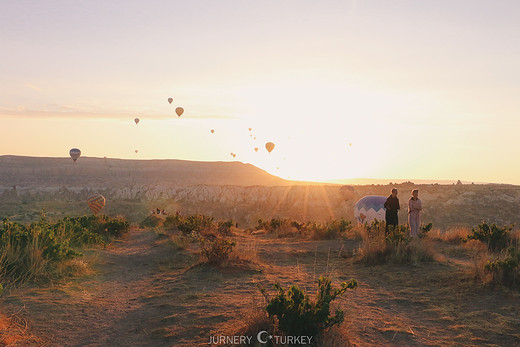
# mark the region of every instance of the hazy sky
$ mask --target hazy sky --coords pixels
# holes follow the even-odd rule
[[[0,155],[67,156],[70,148],[79,147],[86,156],[146,159],[165,158],[196,160],[237,160],[249,162],[287,179],[316,179],[363,177],[381,178],[452,179],[520,184],[520,1],[436,0],[371,0],[317,1],[296,0],[76,1],[44,1],[0,0],[0,123]],[[270,155],[263,146],[269,140],[277,144]],[[181,105],[186,112],[177,118],[174,110]],[[133,120],[136,116],[142,120],[137,126]]]

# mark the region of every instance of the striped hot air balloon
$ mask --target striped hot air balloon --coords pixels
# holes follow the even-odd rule
[[[81,154],[81,151],[77,148],[72,148],[69,152],[69,154],[75,163],[80,156]]]
[[[385,221],[385,211],[384,204],[387,198],[384,196],[369,195],[362,198],[355,204],[354,209],[354,215],[357,220],[362,223],[370,223],[376,219],[380,221]]]
[[[106,200],[102,195],[94,195],[96,196],[88,197],[87,202],[89,207],[95,215],[105,206]]]

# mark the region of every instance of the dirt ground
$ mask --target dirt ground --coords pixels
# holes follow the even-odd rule
[[[328,275],[336,285],[351,278],[358,279],[359,287],[333,302],[345,311],[345,322],[328,334],[332,337],[324,345],[378,346],[383,345],[408,346],[485,345],[508,346],[520,345],[520,293],[498,286],[482,285],[473,278],[470,259],[445,255],[441,261],[411,265],[390,265],[370,266],[354,263],[352,255],[360,242],[353,240],[307,241],[241,233],[235,236],[239,250],[245,260],[236,262],[231,266],[220,268],[200,263],[195,244],[181,250],[171,240],[171,233],[161,234],[148,230],[131,230],[125,237],[104,248],[85,251],[85,261],[92,264],[92,271],[87,275],[50,284],[32,285],[6,290],[0,301],[0,345],[31,346],[207,346],[212,337],[233,335],[243,330],[265,301],[258,288],[263,287],[272,295],[275,281],[284,286],[297,284],[312,295],[316,289],[316,280],[321,275]],[[438,252],[448,251],[447,246],[437,243]]]

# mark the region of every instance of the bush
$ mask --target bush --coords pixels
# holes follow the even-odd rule
[[[229,235],[231,232],[231,227],[235,224],[232,219],[225,221],[219,221],[218,224],[218,233],[224,235]]]
[[[371,225],[365,224],[360,231],[363,240],[358,251],[361,257],[360,261],[369,264],[375,264],[394,263],[398,264],[411,263],[422,261],[429,261],[433,259],[433,248],[429,241],[425,238],[412,239],[409,235],[409,228],[405,225],[399,225],[396,227],[390,226],[388,233],[385,234],[385,223],[374,221]]]
[[[339,296],[343,294],[349,289],[353,289],[357,288],[357,281],[353,279],[348,282],[343,282],[339,288],[332,288],[331,280],[325,277],[321,276],[318,281],[318,289],[313,302],[298,286],[293,286],[287,291],[277,283],[274,288],[278,290],[277,296],[267,302],[266,310],[270,318],[276,317],[278,322],[278,326],[285,334],[295,336],[317,336],[321,334],[326,330],[335,325],[340,325],[344,319],[344,313],[341,309],[337,309],[332,317],[330,313],[330,303]],[[265,289],[261,291],[265,295]]]
[[[339,220],[332,220],[322,225],[317,224],[313,224],[311,228],[311,239],[316,240],[332,239],[336,239],[344,235],[346,231],[350,231],[352,228],[352,222],[348,221],[343,218]]]
[[[420,228],[420,232],[419,237],[424,237],[428,235],[428,231],[429,233],[433,227],[433,225],[430,221],[430,223],[426,224],[427,225],[421,224]]]
[[[180,215],[177,214],[173,215],[168,215],[165,219],[163,224],[165,228],[176,228],[178,225],[183,219],[184,218]]]
[[[477,240],[485,243],[490,251],[495,252],[503,250],[508,246],[511,240],[511,236],[510,231],[512,230],[512,226],[505,226],[501,227],[494,224],[489,225],[484,221],[476,227],[478,229],[472,228],[472,234],[468,235],[465,241],[472,240]]]
[[[231,253],[236,245],[235,241],[231,241],[220,237],[217,237],[212,239],[205,237],[200,236],[199,241],[201,254],[205,261],[210,264],[219,265],[223,263],[228,260]]]
[[[86,244],[103,244],[112,237],[121,235],[129,229],[129,223],[121,218],[113,219],[103,216],[87,216],[72,218],[66,217],[54,223],[49,223],[43,214],[39,221],[26,226],[4,219],[3,226],[0,230],[0,277],[14,281],[22,281],[34,277],[46,268],[55,266],[55,264],[70,260],[82,254],[75,249]]]
[[[255,228],[255,230],[260,230],[262,229],[270,233],[276,233],[278,237],[290,237],[298,235],[309,237],[314,240],[335,239],[344,235],[346,231],[350,231],[353,227],[351,222],[342,218],[339,220],[331,220],[322,225],[315,222],[299,222],[288,219],[272,219],[269,221],[258,220],[258,224]]]
[[[190,234],[196,234],[200,233],[203,229],[209,228],[213,226],[213,218],[205,215],[201,215],[197,214],[183,218],[181,217],[177,225],[178,230],[184,233],[185,235]]]
[[[520,249],[515,247],[511,246],[503,257],[494,261],[488,261],[484,266],[484,270],[492,275],[493,282],[498,283],[504,284],[516,287],[520,284]]]

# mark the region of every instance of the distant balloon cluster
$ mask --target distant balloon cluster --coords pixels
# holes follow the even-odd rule
[[[94,214],[96,214],[105,206],[106,200],[102,195],[97,195],[87,199],[88,205]],[[358,202],[356,209],[356,217],[364,220],[372,218],[373,211],[369,209],[367,210],[365,206]],[[71,148],[69,154],[75,164],[80,157],[81,155],[81,150],[77,148]],[[265,143],[265,149],[270,155],[277,145],[273,142],[270,141]],[[251,138],[256,143],[257,138],[254,133],[252,126],[247,128],[250,139]],[[185,109],[179,106],[174,109],[176,115],[179,117],[183,116]],[[136,126],[141,122],[141,118],[136,116],[133,120]],[[170,97],[166,99],[170,105],[174,102],[174,98]],[[233,152],[229,152],[230,156],[234,159],[237,157],[237,153]],[[255,146],[253,149],[255,153],[259,153],[259,147]],[[214,129],[210,129],[210,134],[215,134],[216,130]],[[351,148],[353,143],[348,143],[346,148]],[[138,154],[140,150],[134,149],[135,153]],[[289,141],[292,137],[287,137]],[[279,166],[275,168],[279,171]],[[368,205],[374,202],[370,201]],[[282,160],[286,160],[285,156]]]

